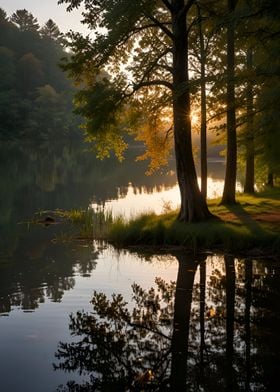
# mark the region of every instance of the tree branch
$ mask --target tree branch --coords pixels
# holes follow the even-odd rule
[[[136,91],[143,87],[154,86],[163,86],[173,91],[173,87],[172,83],[169,82],[165,80],[152,80],[150,81],[144,81],[137,84],[134,84],[133,87],[134,91]]]
[[[158,63],[160,59],[162,59],[165,55],[169,53],[171,49],[170,48],[166,48],[163,52],[158,55],[154,61],[150,64],[146,70],[144,70],[143,74],[138,83],[134,83],[134,86],[142,86],[146,78],[148,78],[150,74],[157,65],[159,67],[162,66]],[[135,87],[133,90],[134,93],[135,89]],[[170,83],[169,85],[172,87],[172,86]]]
[[[144,15],[158,26],[167,36],[173,40],[174,38],[174,37],[171,31],[166,27],[164,23],[160,22],[158,19],[151,15],[147,13],[144,13]]]
[[[195,2],[195,0],[188,0],[183,9],[182,8],[182,13],[187,13],[191,7]]]
[[[122,44],[126,44],[127,41],[132,37],[142,31],[147,29],[154,28],[158,28],[158,25],[154,23],[152,24],[148,24],[137,27],[136,27],[123,39]],[[161,24],[164,25],[170,25],[171,23],[169,22],[165,22]]]
[[[172,12],[173,10],[172,4],[167,0],[161,0],[164,5],[165,5],[168,10]]]

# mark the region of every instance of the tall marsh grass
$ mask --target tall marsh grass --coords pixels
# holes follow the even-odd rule
[[[89,208],[86,210],[78,210],[60,211],[60,216],[64,218],[74,226],[78,228],[80,237],[88,238],[101,239],[107,239],[110,228],[113,222],[113,218],[112,211],[106,209],[102,206],[99,205],[94,208]]]

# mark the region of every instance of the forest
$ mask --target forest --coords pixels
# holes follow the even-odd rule
[[[222,204],[234,204],[237,170],[237,163],[243,172],[245,191],[251,193],[255,191],[255,183],[272,185],[279,174],[278,146],[279,142],[279,55],[279,5],[274,1],[234,0],[222,1],[185,1],[181,0],[141,1],[136,4],[125,0],[114,3],[107,1],[60,0],[59,4],[65,3],[70,11],[84,4],[83,22],[94,34],[85,38],[82,34],[72,32],[68,35],[71,53],[63,68],[73,80],[82,85],[76,96],[76,110],[84,119],[84,127],[89,139],[95,143],[97,156],[105,157],[113,150],[117,156],[121,156],[126,147],[124,135],[129,132],[146,144],[146,151],[139,159],[150,159],[150,170],[155,169],[166,162],[170,151],[174,148],[177,165],[177,174],[182,203],[178,219],[184,221],[199,221],[211,218],[205,202],[207,183],[207,130],[212,129],[226,145],[226,165],[225,182]],[[191,140],[196,121],[199,122],[202,188],[198,188]]]
[[[41,28],[36,18],[31,13],[24,9],[17,11],[9,17],[4,10],[0,8],[0,136],[1,140],[14,139],[47,140],[80,137],[80,133],[78,129],[79,118],[72,113],[73,108],[72,104],[74,89],[71,83],[59,67],[59,63],[62,57],[67,56],[63,35],[54,21],[50,18]]]
[[[124,152],[132,140],[145,145],[145,151],[137,160],[148,160],[150,173],[167,164],[171,155],[175,152],[176,168],[182,203],[178,219],[185,221],[199,221],[212,218],[205,201],[207,196],[207,163],[210,134],[216,143],[225,146],[226,166],[224,191],[221,203],[234,205],[237,172],[243,183],[245,192],[252,193],[266,184],[272,186],[278,182],[280,166],[278,157],[279,139],[279,58],[279,5],[274,1],[230,0],[226,2],[210,1],[142,1],[136,5],[124,0],[113,5],[109,2],[61,0],[59,4],[66,3],[68,12],[85,4],[84,22],[92,32],[91,36],[73,32],[63,35],[51,18],[41,28],[35,17],[25,9],[17,11],[9,17],[1,9],[0,65],[1,69],[0,138],[22,138],[51,140],[55,138],[80,137],[84,133],[86,140],[92,144],[98,158],[109,157],[112,151],[121,161]],[[200,162],[201,192],[198,186],[194,160],[195,154]],[[199,154],[193,150],[193,139],[200,137]]]

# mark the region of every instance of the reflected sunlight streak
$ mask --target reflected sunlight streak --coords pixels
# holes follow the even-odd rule
[[[145,188],[136,188],[130,183],[128,187],[126,196],[122,197],[121,196],[116,200],[110,200],[105,203],[105,210],[112,212],[113,217],[123,216],[126,219],[134,218],[141,213],[153,213],[160,214],[166,211],[166,205],[173,210],[178,208],[180,204],[180,195],[178,185],[171,188],[164,188],[159,191],[155,188],[152,193],[148,193]],[[218,180],[208,177],[208,198],[211,199],[217,198],[221,196],[223,191],[224,181],[222,180]],[[238,182],[236,187],[237,191],[241,191],[241,184]],[[91,206],[95,209],[99,205],[96,203],[92,203]],[[202,179],[198,177],[199,185]]]

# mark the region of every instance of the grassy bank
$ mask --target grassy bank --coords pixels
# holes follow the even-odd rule
[[[172,212],[160,215],[146,214],[127,222],[120,218],[113,222],[108,233],[108,240],[117,246],[148,246],[163,247],[178,246],[193,250],[200,249],[224,249],[239,252],[244,251],[254,253],[261,251],[269,252],[274,254],[280,250],[280,229],[279,225],[280,211],[280,188],[254,195],[241,195],[237,197],[238,204],[231,206],[219,206],[219,199],[209,201],[209,209],[221,219],[200,223],[186,224],[176,221],[177,212]]]
[[[101,207],[95,210],[77,210],[67,211],[57,210],[53,212],[53,222],[47,223],[66,223],[67,230],[63,229],[62,234],[57,236],[58,240],[64,239],[69,240],[76,238],[105,240],[118,247],[135,247],[139,248],[148,247],[164,248],[179,247],[194,251],[203,249],[210,250],[225,250],[233,252],[244,252],[254,254],[263,253],[277,255],[280,250],[280,188],[271,190],[254,195],[239,195],[235,206],[219,206],[219,199],[209,201],[209,207],[212,213],[220,219],[200,223],[186,224],[176,221],[177,211],[173,211],[159,215],[151,213],[142,215],[128,221],[121,217],[113,219],[111,212],[105,210]],[[46,225],[46,218],[34,222]]]

